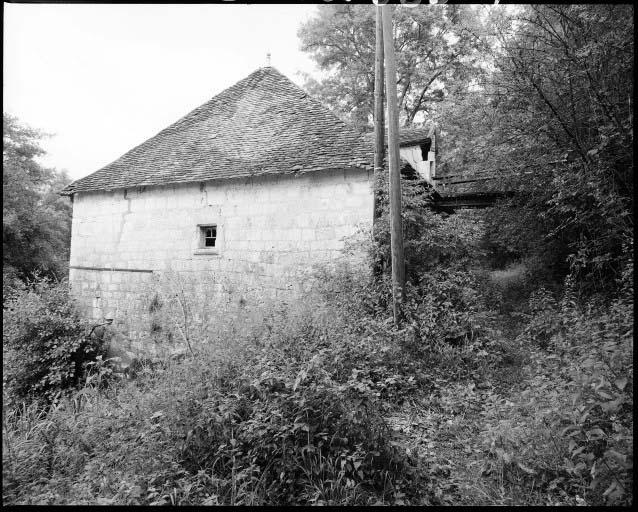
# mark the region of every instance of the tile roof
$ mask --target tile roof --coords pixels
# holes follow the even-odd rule
[[[404,128],[399,130],[399,146],[407,146],[417,144],[430,139],[433,133],[433,129],[429,128]]]
[[[372,168],[373,146],[360,132],[345,123],[274,68],[266,67],[257,70],[116,160],[95,172],[70,184],[61,192],[68,195],[81,191],[108,190],[136,186],[157,185],[284,173],[307,172],[330,169],[361,168]]]
[[[402,147],[414,145],[418,144],[431,138],[432,132],[429,128],[399,128],[399,146]],[[374,144],[374,132],[368,132],[363,135],[368,144]],[[388,138],[386,129],[385,138],[386,146]]]

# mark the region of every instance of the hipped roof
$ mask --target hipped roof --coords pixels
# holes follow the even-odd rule
[[[354,128],[345,123],[274,68],[266,67],[257,70],[116,160],[95,172],[70,184],[62,193],[67,194],[83,191],[109,190],[139,186],[159,185],[286,173],[302,173],[322,170],[372,167],[373,151],[370,141]]]

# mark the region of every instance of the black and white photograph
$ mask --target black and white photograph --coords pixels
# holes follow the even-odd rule
[[[477,4],[438,0],[324,1],[276,4],[227,0],[210,3],[156,3],[3,2],[3,315],[2,506],[623,506],[633,506],[634,190],[633,186],[634,10],[632,3],[524,4],[495,1]]]

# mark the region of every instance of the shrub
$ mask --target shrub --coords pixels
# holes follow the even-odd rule
[[[555,335],[553,341],[566,358],[571,405],[563,410],[561,436],[568,444],[568,457],[565,461],[565,471],[574,480],[578,477],[589,490],[591,504],[629,504],[631,499],[633,463],[633,264],[630,264],[621,295],[607,307],[593,301],[580,308],[569,294],[569,287],[558,314],[563,326]]]
[[[197,471],[212,472],[219,488],[219,503],[244,504],[369,504],[379,501],[395,503],[424,499],[418,487],[419,477],[405,453],[393,445],[391,433],[381,415],[384,408],[380,399],[395,399],[415,386],[415,379],[407,376],[409,369],[399,371],[402,361],[386,339],[364,334],[367,330],[366,320],[350,311],[349,317],[343,316],[342,303],[329,307],[317,297],[306,305],[274,312],[273,320],[255,349],[242,362],[242,368],[227,374],[218,387],[205,398],[200,412],[189,429],[183,448],[185,467],[192,473]],[[352,288],[365,282],[352,274],[346,287]]]
[[[81,319],[69,294],[67,281],[57,282],[37,276],[22,289],[16,291],[3,305],[3,381],[11,404],[22,400],[43,399],[49,403],[60,393],[79,384],[86,373],[86,364],[103,353],[98,341],[87,336],[87,324]]]
[[[633,262],[626,263],[620,282],[620,290],[615,298],[602,297],[579,301],[577,297],[578,287],[568,278],[560,301],[546,290],[540,289],[530,297],[530,321],[518,339],[520,343],[537,347],[532,358],[537,370],[528,388],[520,394],[526,403],[522,406],[510,402],[490,404],[486,415],[484,436],[486,447],[494,461],[490,469],[497,467],[501,480],[520,483],[534,481],[538,489],[556,497],[562,503],[597,505],[629,505],[632,499],[633,461]]]
[[[183,451],[186,469],[193,473],[200,471],[211,472],[218,481],[218,494],[221,503],[242,504],[366,504],[381,499],[395,501],[410,487],[412,499],[416,491],[414,482],[410,482],[410,468],[401,451],[390,445],[390,434],[366,388],[360,389],[352,381],[340,384],[333,381],[321,370],[320,356],[315,361],[316,366],[285,378],[278,372],[265,372],[264,376],[242,384],[240,379],[234,380],[207,398],[204,409],[188,432]]]
[[[64,398],[40,423],[55,424],[22,431],[24,422],[14,415],[10,419],[10,438],[14,462],[10,502],[17,503],[43,500],[48,503],[91,502],[118,504],[319,504],[428,503],[427,490],[415,465],[398,444],[383,418],[382,399],[393,399],[415,388],[415,381],[399,371],[404,361],[394,357],[396,350],[383,335],[362,337],[353,333],[368,330],[361,320],[323,303],[318,297],[308,298],[304,303],[286,308],[275,308],[254,331],[238,334],[229,348],[232,354],[222,354],[217,346],[197,346],[195,356],[138,375],[135,381],[122,381],[117,388],[99,388],[93,380],[71,399]],[[46,465],[51,479],[45,484],[35,484]],[[69,446],[67,441],[78,436],[83,441]],[[38,467],[22,464],[26,460],[34,460]],[[67,470],[71,464],[79,476]]]
[[[402,205],[402,218],[406,272],[406,280],[415,284],[420,274],[434,269],[440,265],[448,265],[477,255],[476,222],[468,221],[469,214],[451,215],[435,211],[432,196],[432,188],[426,181],[419,179],[401,179]],[[391,265],[390,248],[390,219],[388,193],[388,181],[387,176],[378,181],[381,215],[377,222],[375,233],[375,242],[372,256],[375,261],[381,261],[386,273],[390,272]]]
[[[501,201],[486,214],[486,227],[483,245],[495,266],[501,266],[521,258],[526,259],[533,274],[540,284],[560,283],[569,273],[576,278],[575,284],[589,294],[597,292],[613,292],[614,282],[627,252],[626,247],[633,237],[633,203],[627,190],[620,192],[615,180],[616,175],[624,173],[629,191],[633,189],[633,167],[627,161],[619,171],[596,155],[591,164],[573,163],[536,172],[520,179],[514,186],[518,191],[516,196]]]
[[[478,290],[478,276],[458,266],[452,266],[421,274],[417,286],[409,287],[406,304],[406,318],[414,327],[415,338],[423,350],[445,344],[460,346],[478,339],[484,332],[490,320],[490,314],[485,307],[484,299]]]
[[[2,277],[3,283],[3,304],[21,290],[25,287],[24,283],[16,269],[10,265],[6,264],[3,267]]]

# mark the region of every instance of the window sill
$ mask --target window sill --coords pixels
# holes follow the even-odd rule
[[[219,249],[215,248],[211,249],[199,248],[194,250],[194,255],[219,255],[220,253]]]

